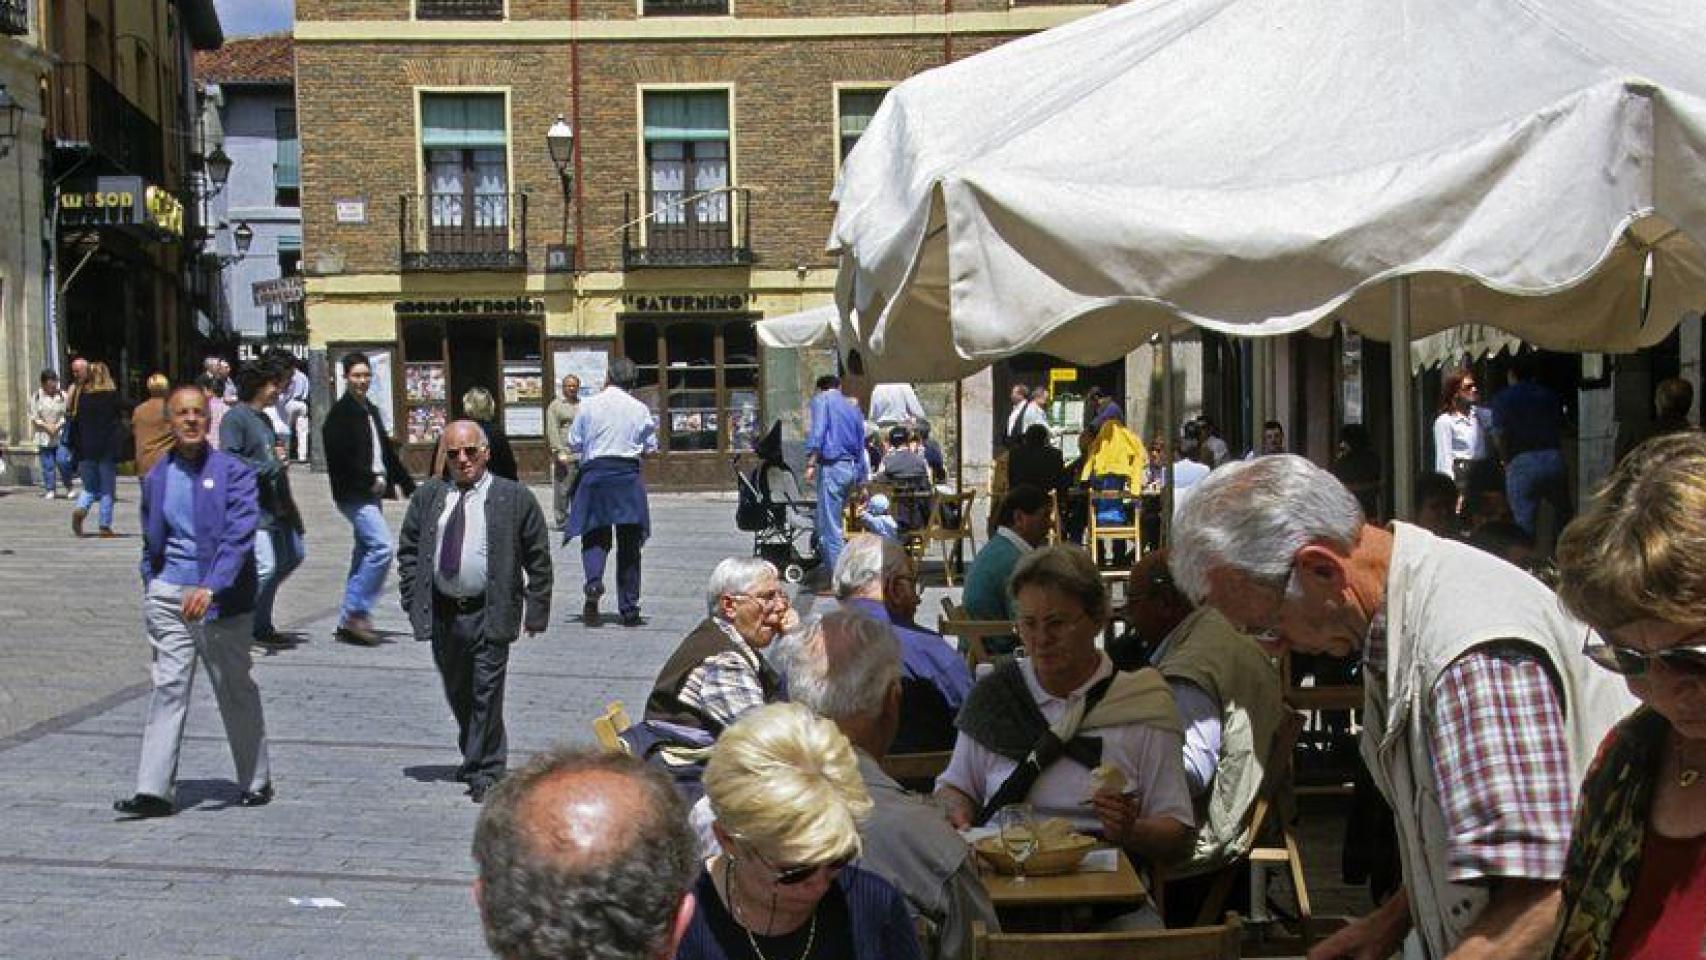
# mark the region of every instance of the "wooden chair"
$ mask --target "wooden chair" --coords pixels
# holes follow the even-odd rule
[[[983,921],[973,921],[972,960],[1155,960],[1237,960],[1242,954],[1242,923],[1236,914],[1228,914],[1222,924],[1169,930],[1142,930],[1105,933],[1045,934],[990,933]]]
[[[1271,746],[1266,767],[1273,775],[1253,805],[1250,828],[1256,844],[1245,857],[1221,869],[1203,902],[1197,918],[1199,925],[1220,912],[1234,882],[1243,876],[1245,863],[1254,871],[1263,871],[1270,865],[1283,864],[1288,867],[1296,896],[1302,949],[1306,953],[1311,943],[1311,906],[1294,826],[1285,801],[1293,780],[1293,759],[1305,719],[1304,715],[1288,709]],[[1258,883],[1258,887],[1265,890],[1265,883]],[[1275,833],[1280,843],[1274,845]],[[1269,832],[1270,821],[1275,829]]]
[[[632,724],[621,701],[614,701],[609,704],[603,714],[593,719],[592,726],[595,736],[604,751],[625,753],[629,752],[626,743],[618,736]]]
[[[954,587],[954,560],[962,555],[962,541],[970,540],[974,554],[977,547],[971,512],[978,492],[974,489],[952,494],[937,495],[931,506],[929,521],[921,536],[923,551],[927,552],[929,545],[935,543],[940,545],[946,582],[949,587]],[[951,515],[955,522],[949,523],[944,518]]]
[[[966,659],[969,668],[975,673],[979,664],[995,661],[995,655],[988,650],[987,640],[999,638],[1012,638],[1017,636],[1016,624],[1012,621],[955,620],[944,618],[939,621],[938,630],[943,636],[955,638],[959,650]]]
[[[1141,498],[1132,492],[1121,490],[1095,490],[1090,492],[1087,511],[1089,548],[1092,558],[1098,566],[1102,566],[1102,545],[1121,541],[1132,541],[1133,547],[1131,555],[1135,559],[1141,548]],[[1123,509],[1131,511],[1130,521],[1115,523],[1098,521],[1098,507],[1117,503]]]

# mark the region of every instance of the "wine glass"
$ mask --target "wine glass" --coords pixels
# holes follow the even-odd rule
[[[1005,806],[998,810],[994,818],[1002,846],[1015,863],[1017,870],[1014,882],[1026,882],[1025,863],[1037,851],[1038,843],[1031,804],[1017,803]]]

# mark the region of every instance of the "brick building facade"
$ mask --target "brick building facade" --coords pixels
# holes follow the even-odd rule
[[[338,390],[337,355],[358,347],[378,357],[382,406],[419,469],[443,419],[460,415],[461,394],[475,385],[491,390],[525,469],[542,470],[541,413],[562,373],[574,371],[596,381],[607,356],[624,353],[642,367],[641,396],[657,410],[666,451],[651,468],[663,487],[728,487],[727,456],[775,419],[796,420],[814,359],[759,348],[751,323],[830,301],[835,265],[823,250],[833,213],[829,200],[839,162],[886,88],[915,73],[1101,8],[1102,4],[1015,5],[1009,0],[949,0],[939,5],[883,0],[834,5],[782,0],[298,0],[296,29],[307,311],[317,390]],[[559,115],[573,126],[572,185],[561,179],[545,136]]]

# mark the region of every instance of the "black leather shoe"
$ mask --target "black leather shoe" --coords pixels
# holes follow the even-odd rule
[[[471,801],[476,804],[482,804],[487,794],[493,786],[493,782],[485,779],[472,781],[469,785],[468,794]]]
[[[138,793],[131,797],[121,799],[113,802],[113,809],[118,813],[132,819],[143,819],[164,817],[172,815],[176,812],[171,801],[152,795]]]
[[[237,801],[237,805],[243,807],[257,807],[266,805],[274,799],[274,789],[270,783],[258,791],[246,791],[242,793]]]
[[[639,611],[623,614],[620,621],[624,627],[636,627],[642,625],[643,619]]]

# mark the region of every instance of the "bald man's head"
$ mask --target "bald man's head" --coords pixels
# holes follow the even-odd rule
[[[488,945],[504,960],[530,960],[568,956],[593,960],[651,960],[672,955],[689,913],[682,908],[697,868],[697,843],[687,824],[685,808],[667,777],[629,757],[616,754],[562,750],[539,756],[505,779],[487,799],[474,835],[473,853],[479,868],[479,896]]]
[[[443,438],[445,453],[452,481],[460,487],[468,487],[479,482],[486,470],[489,454],[488,440],[482,428],[472,420],[463,419],[454,421],[447,426]]]

